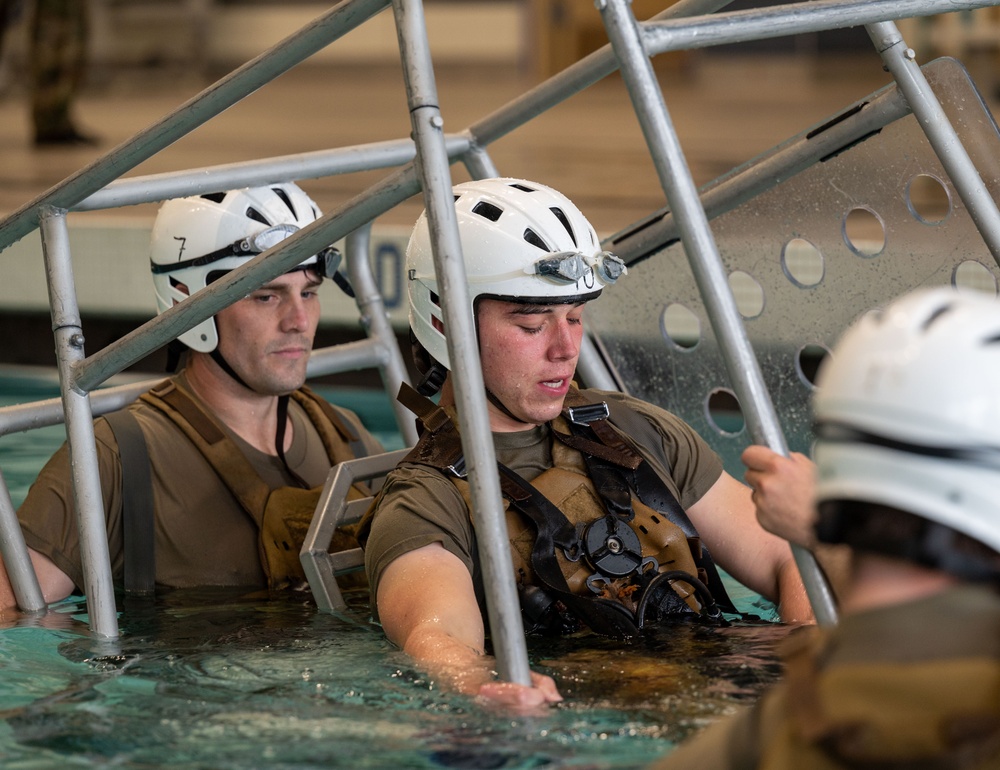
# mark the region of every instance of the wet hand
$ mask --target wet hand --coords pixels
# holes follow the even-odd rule
[[[536,713],[545,710],[549,705],[563,700],[553,680],[547,676],[531,672],[532,683],[531,687],[511,682],[493,681],[481,685],[477,694],[479,699],[485,701],[485,705],[501,707],[506,710],[524,714]]]
[[[764,446],[752,445],[743,452],[741,459],[747,468],[744,478],[753,491],[752,497],[760,524],[765,529],[789,541],[808,548],[813,548],[816,543],[814,528],[816,520],[815,501],[815,465],[808,457],[797,452],[785,457]]]

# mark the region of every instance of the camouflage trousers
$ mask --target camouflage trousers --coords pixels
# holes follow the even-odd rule
[[[55,134],[72,130],[70,107],[82,82],[86,66],[88,34],[88,0],[35,0],[30,7],[30,72],[32,115],[36,135]],[[24,0],[0,0],[0,38],[5,27],[16,19],[24,5]]]

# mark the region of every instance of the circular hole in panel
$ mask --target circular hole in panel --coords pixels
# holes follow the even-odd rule
[[[965,260],[955,267],[952,277],[952,283],[957,289],[982,291],[996,297],[998,290],[997,278],[988,267],[976,260]]]
[[[907,206],[913,217],[923,224],[932,225],[937,225],[946,220],[951,212],[952,207],[951,196],[946,186],[938,177],[928,174],[919,174],[912,178],[907,186],[906,195]]]
[[[661,323],[662,331],[666,339],[677,348],[683,350],[690,350],[697,346],[701,337],[700,321],[693,311],[680,303],[672,303],[665,308],[661,316]]]
[[[784,273],[795,285],[801,288],[810,288],[819,284],[823,280],[825,268],[823,256],[819,248],[809,241],[802,238],[793,238],[784,245],[781,256],[781,262]]]
[[[802,346],[796,355],[795,365],[797,374],[802,382],[809,388],[815,388],[817,374],[821,364],[829,354],[829,350],[824,345],[809,343]]]
[[[855,207],[846,214],[843,221],[842,230],[845,243],[852,252],[864,258],[871,258],[879,255],[885,247],[885,226],[880,216],[868,207]]]
[[[763,289],[757,281],[748,273],[741,271],[734,271],[729,276],[729,284],[734,296],[738,311],[746,319],[755,318],[761,314],[764,308],[764,294]]]
[[[717,388],[709,394],[706,404],[706,409],[709,422],[719,433],[726,435],[737,435],[745,428],[745,422],[741,407],[738,400],[733,392],[726,388]]]

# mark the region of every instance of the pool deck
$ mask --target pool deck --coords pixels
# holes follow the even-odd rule
[[[664,68],[660,75],[668,107],[695,183],[700,185],[823,120],[890,81],[874,50],[831,59],[810,55],[728,57],[714,52],[694,52],[684,66]],[[303,65],[290,71],[125,175],[172,171],[407,137],[410,131],[402,76],[398,66]],[[622,81],[615,74],[566,101],[487,148],[501,173],[546,182],[570,196],[604,233],[614,232],[664,205],[664,197]],[[0,94],[0,216],[12,212],[171,111],[209,85],[210,79],[175,68],[105,72],[80,98],[77,109],[80,128],[101,138],[97,146],[36,149],[30,142],[26,103],[15,86]],[[438,66],[435,77],[446,131],[459,131],[536,85],[538,79],[516,67],[483,66]],[[312,180],[303,184],[324,210],[330,210],[384,176],[384,170]],[[416,198],[387,213],[378,223],[410,226],[422,207]],[[155,205],[84,215],[108,218],[153,218]],[[463,169],[455,167],[455,180],[465,178]]]

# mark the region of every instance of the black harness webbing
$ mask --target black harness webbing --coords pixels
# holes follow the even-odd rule
[[[608,422],[609,408],[603,404],[575,403],[577,397],[574,391],[568,399],[570,435],[550,427],[553,437],[583,454],[592,483],[604,502],[609,515],[629,522],[634,518],[631,497],[632,490],[644,504],[662,513],[688,537],[701,539],[683,508],[655,470]],[[569,558],[580,558],[580,535],[563,513],[533,486],[513,471],[498,462],[501,490],[512,506],[535,524],[536,538],[531,555],[531,567],[551,596],[559,600],[595,631],[613,636],[632,637],[642,628],[643,617],[635,618],[622,604],[596,596],[580,596],[572,593],[556,559],[558,548]],[[403,383],[397,399],[417,415],[424,437],[404,461],[425,464],[459,475],[454,469],[461,465],[462,450],[456,427],[444,411]],[[708,578],[707,591],[715,607],[726,612],[737,613],[707,549],[702,548],[700,554],[693,554],[697,565],[704,570]],[[622,430],[627,430],[629,424],[636,424],[636,433],[655,446],[663,440],[646,419],[622,407],[616,410],[616,416],[624,414]],[[447,434],[455,434],[451,456],[445,457],[435,445]],[[587,416],[573,420],[572,408]],[[700,581],[686,581],[700,586]]]
[[[645,505],[666,515],[669,521],[681,529],[687,537],[701,539],[683,507],[648,462],[641,461],[633,467],[600,457],[583,449],[584,457],[589,472],[612,514],[621,516],[627,521],[633,518],[628,490],[634,490],[635,494]],[[699,554],[694,554],[695,563],[705,570],[708,587],[719,609],[735,615],[739,612],[729,596],[711,554],[705,546],[701,545]],[[604,429],[608,428],[606,421],[585,425],[570,423],[575,438],[591,443],[585,436],[587,428],[593,429],[602,423]],[[553,436],[576,449],[575,443],[570,443],[566,435],[553,430]]]
[[[153,593],[155,589],[155,523],[150,465],[147,446],[141,429],[134,415],[127,408],[104,415],[118,443],[122,474],[122,523],[124,547],[124,586],[127,594],[144,595]]]
[[[622,638],[636,637],[640,630],[629,611],[618,603],[596,596],[578,596],[572,593],[555,557],[556,548],[568,551],[579,546],[579,540],[575,528],[558,508],[515,472],[498,463],[501,487],[510,504],[534,523],[537,535],[531,555],[531,566],[549,594],[558,599],[592,629],[601,634]]]

